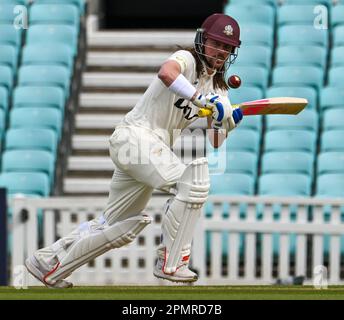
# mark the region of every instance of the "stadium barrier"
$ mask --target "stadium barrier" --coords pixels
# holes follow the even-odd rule
[[[210,196],[203,217],[199,221],[193,243],[192,266],[200,275],[197,285],[258,284],[273,284],[278,279],[283,279],[290,276],[304,276],[307,283],[312,284],[314,268],[321,266],[328,268],[328,284],[343,284],[343,247],[344,223],[341,218],[341,211],[344,206],[344,199],[257,197]],[[11,284],[23,283],[24,276],[26,285],[40,285],[35,279],[24,274],[23,265],[26,257],[39,248],[53,243],[58,237],[68,234],[80,223],[100,215],[107,202],[107,198],[48,198],[44,199],[17,197],[12,201],[13,215],[11,270]],[[155,249],[160,241],[160,227],[163,210],[167,197],[152,197],[145,211],[154,218],[152,224],[143,230],[136,241],[128,246],[108,252],[90,263],[81,267],[71,275],[70,280],[79,285],[117,285],[132,284],[153,285],[170,284],[165,281],[154,278],[152,272],[156,260]]]

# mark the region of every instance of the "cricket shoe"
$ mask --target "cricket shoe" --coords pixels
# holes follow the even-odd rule
[[[164,272],[164,268],[166,261],[165,257],[162,257],[158,248],[158,253],[159,257],[155,266],[153,273],[155,277],[167,280],[174,282],[182,282],[186,283],[190,282],[194,282],[198,280],[198,275],[194,272],[190,270],[188,266],[189,262],[189,255],[187,256],[182,257],[181,262],[177,269],[174,273],[166,273]]]
[[[33,275],[36,279],[43,283],[46,286],[50,288],[60,288],[60,289],[73,287],[72,283],[65,280],[59,280],[55,283],[54,284],[50,284],[45,281],[45,278],[58,267],[59,263],[52,270],[48,270],[40,264],[36,257],[34,255],[25,260],[25,265],[29,273]]]

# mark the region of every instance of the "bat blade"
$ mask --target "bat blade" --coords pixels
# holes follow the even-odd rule
[[[302,98],[288,97],[279,97],[277,98],[270,98],[252,101],[241,103],[243,104],[233,105],[233,107],[240,107],[242,110],[244,115],[256,115],[279,114],[292,114],[296,115],[304,109],[308,103],[307,99]]]

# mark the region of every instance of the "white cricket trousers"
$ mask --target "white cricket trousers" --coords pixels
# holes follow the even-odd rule
[[[116,222],[139,214],[146,206],[151,196],[154,189],[160,189],[169,192],[175,188],[176,183],[180,178],[186,167],[164,142],[154,133],[148,129],[140,127],[129,126],[116,128],[110,139],[110,155],[112,160],[115,165],[115,170],[111,182],[108,203],[104,213],[105,220],[111,225]]]
[[[150,130],[139,127],[128,126],[124,127],[116,128],[110,139],[110,156],[116,167],[111,182],[108,203],[103,216],[93,219],[87,223],[89,229],[96,229],[102,225],[104,218],[109,226],[115,223],[140,214],[147,204],[152,194],[154,188],[160,188],[168,192],[172,191],[183,173],[186,167],[162,140]],[[79,240],[85,222],[75,230],[69,234],[63,237],[50,246],[40,249],[35,252],[35,256],[48,271],[58,262],[57,258],[61,252],[67,252],[75,242]]]

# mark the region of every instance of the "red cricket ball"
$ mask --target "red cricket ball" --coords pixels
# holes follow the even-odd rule
[[[228,82],[229,87],[235,89],[239,88],[241,85],[241,80],[239,76],[237,75],[233,75],[229,77]]]

